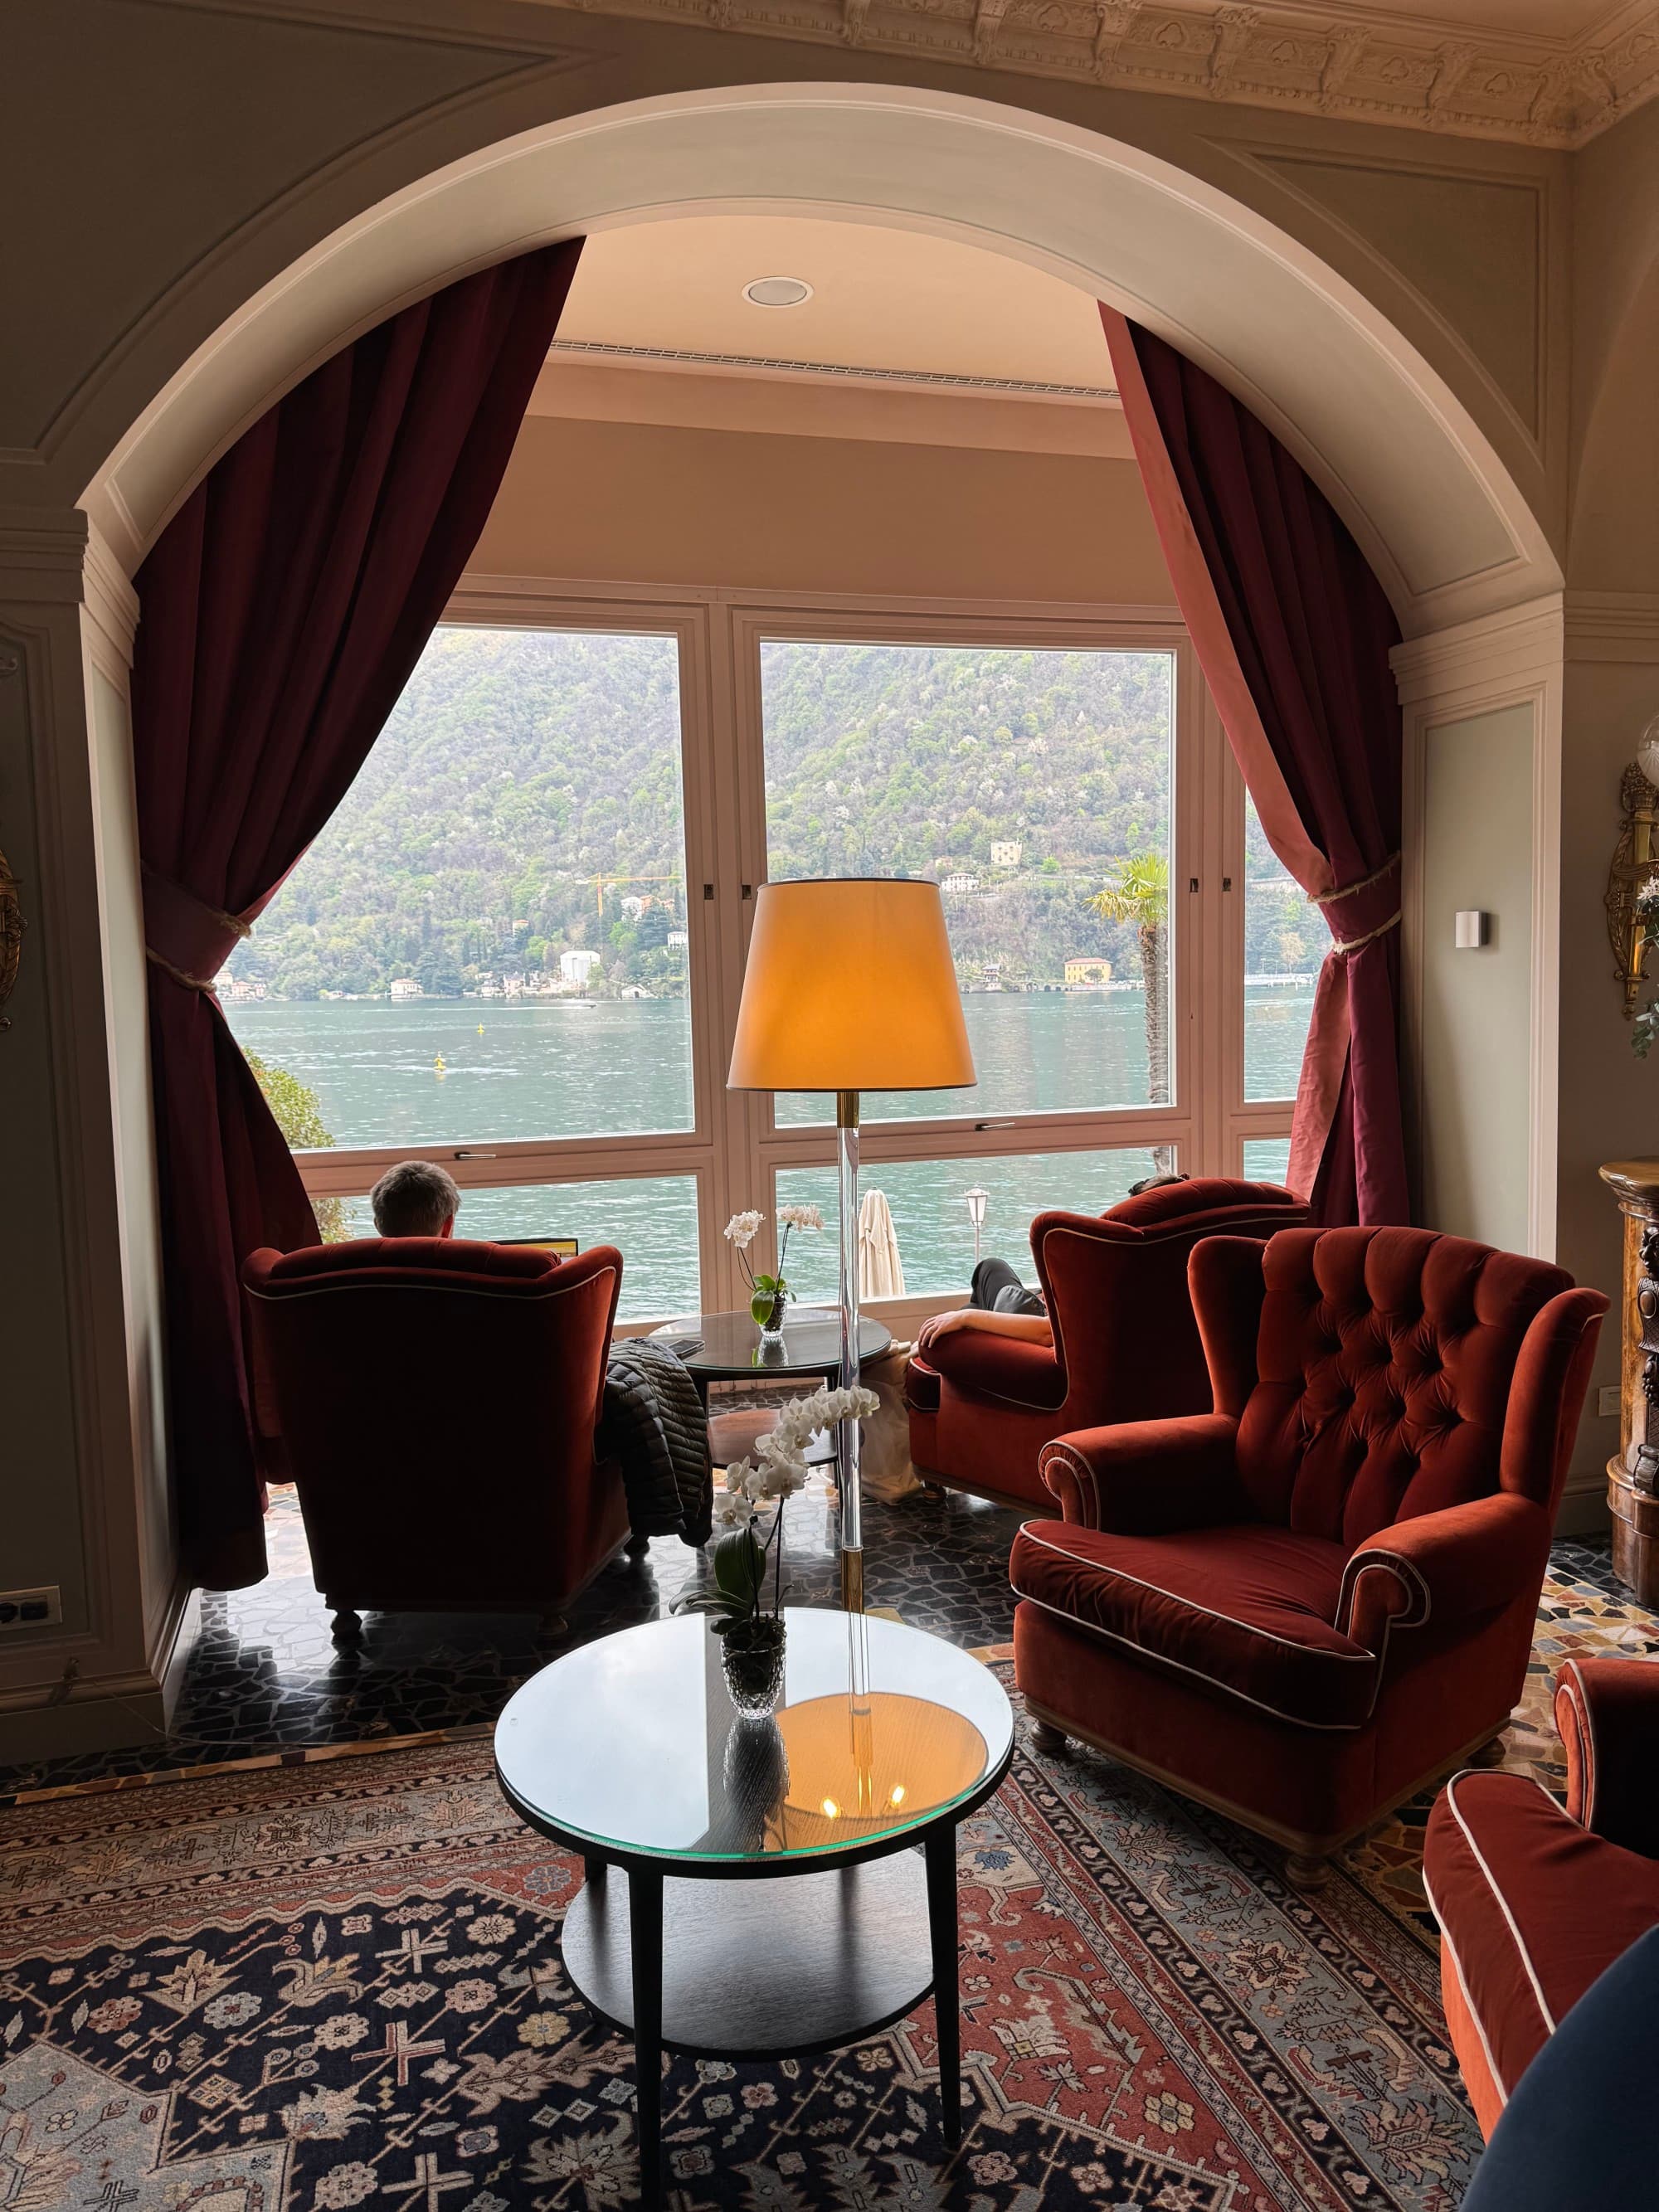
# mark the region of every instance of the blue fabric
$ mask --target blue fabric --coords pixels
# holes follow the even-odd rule
[[[1652,2095],[1659,2073],[1659,1929],[1657,1926],[1637,1942],[1597,1978],[1527,2069],[1498,2125],[1463,2203],[1463,2212],[1565,2212],[1605,2207],[1624,2212],[1659,2205],[1659,2147],[1656,2146]]]

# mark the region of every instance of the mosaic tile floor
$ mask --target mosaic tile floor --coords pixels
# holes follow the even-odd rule
[[[266,1520],[270,1577],[248,1590],[200,1595],[200,1623],[169,1734],[130,1749],[0,1770],[0,1803],[19,1790],[230,1760],[262,1752],[392,1737],[492,1722],[514,1687],[561,1650],[663,1613],[706,1571],[703,1554],[672,1538],[654,1540],[644,1561],[616,1561],[569,1610],[568,1635],[550,1641],[532,1616],[368,1615],[361,1645],[339,1648],[331,1639],[330,1616],[313,1585],[297,1500],[291,1491],[275,1490]],[[1008,1639],[1013,1604],[1006,1568],[1018,1514],[958,1495],[921,1494],[890,1507],[866,1495],[864,1511],[869,1605],[896,1608],[906,1621],[974,1648]],[[825,1477],[816,1475],[790,1509],[786,1571],[796,1603],[835,1603],[838,1587],[836,1516]]]
[[[706,1570],[702,1555],[672,1538],[654,1540],[645,1560],[614,1563],[571,1609],[568,1636],[550,1642],[531,1617],[369,1615],[360,1647],[336,1647],[327,1613],[313,1587],[297,1502],[291,1492],[274,1491],[266,1528],[271,1571],[265,1582],[243,1592],[201,1594],[200,1621],[170,1732],[131,1748],[0,1770],[0,1804],[19,1793],[352,1742],[371,1742],[491,1723],[513,1689],[559,1650],[665,1612]],[[891,1505],[866,1496],[865,1513],[869,1603],[974,1649],[1004,1644],[1011,1638],[1013,1604],[1006,1564],[1020,1513],[953,1493],[924,1492]],[[1510,1760],[1554,1784],[1560,1773],[1547,1692],[1553,1670],[1571,1650],[1659,1651],[1659,1619],[1638,1608],[1612,1575],[1607,1547],[1570,1540],[1556,1547],[1534,1661],[1534,1691],[1511,1732]],[[797,1603],[835,1602],[836,1516],[826,1480],[817,1474],[791,1509],[786,1568]],[[1422,1916],[1416,1836],[1428,1801],[1404,1811],[1364,1845],[1367,1883],[1412,1920]]]

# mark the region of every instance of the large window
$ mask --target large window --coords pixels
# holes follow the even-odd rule
[[[934,1305],[966,1286],[981,1198],[980,1246],[1029,1267],[1029,1220],[1048,1206],[1099,1212],[1156,1167],[1265,1170],[1283,1152],[1322,925],[1266,851],[1178,626],[739,605],[707,599],[581,602],[529,594],[457,601],[349,794],[230,963],[221,996],[289,1131],[329,1234],[364,1233],[367,1190],[387,1163],[415,1153],[445,1163],[464,1187],[464,1233],[617,1243],[625,1255],[622,1316],[634,1322],[739,1304],[743,1282],[720,1230],[732,1211],[809,1198],[832,1210],[830,1100],[730,1094],[723,1085],[756,884],[815,874],[910,873],[939,882],[980,1080],[970,1091],[865,1098],[864,1178],[890,1202],[909,1297]],[[834,1242],[805,1238],[791,1249],[792,1276],[807,1297],[834,1291]]]
[[[1023,1115],[1127,1107],[1170,1098],[1168,969],[1174,768],[1174,655],[1168,652],[1065,651],[775,638],[761,641],[768,879],[830,875],[921,874],[940,884],[979,1082],[962,1094],[873,1096],[864,1107],[869,1119]],[[781,1098],[778,1121],[796,1125],[824,1118],[822,1100]]]

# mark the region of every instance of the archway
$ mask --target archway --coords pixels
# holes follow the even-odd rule
[[[674,94],[598,111],[524,133],[455,163],[349,222],[267,285],[179,368],[86,487],[81,500],[130,572],[191,484],[271,399],[361,329],[465,271],[552,238],[696,210],[806,212],[933,231],[1022,258],[1121,307],[1220,376],[1289,444],[1334,500],[1386,584],[1407,635],[1418,635],[1559,589],[1560,574],[1543,532],[1486,439],[1436,373],[1357,290],[1282,232],[1206,184],[1139,149],[1035,113],[940,93],[867,86],[796,84]]]

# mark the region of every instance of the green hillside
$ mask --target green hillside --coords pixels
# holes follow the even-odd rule
[[[684,887],[675,643],[659,637],[449,629],[438,633],[349,795],[231,963],[232,973],[284,997],[385,991],[400,975],[444,994],[477,987],[480,978],[557,971],[559,952],[586,946],[600,957],[588,988],[606,994],[635,984],[658,995],[685,988]],[[1132,931],[1096,918],[1085,904],[1122,856],[1167,842],[1170,661],[1165,655],[811,643],[768,646],[763,655],[770,871],[775,876],[899,872],[972,878],[946,899],[963,981],[982,980],[988,964],[1008,987],[1059,981],[1067,957],[1104,957],[1126,979],[1139,974]],[[1285,945],[1252,947],[1253,965],[1285,966]]]

